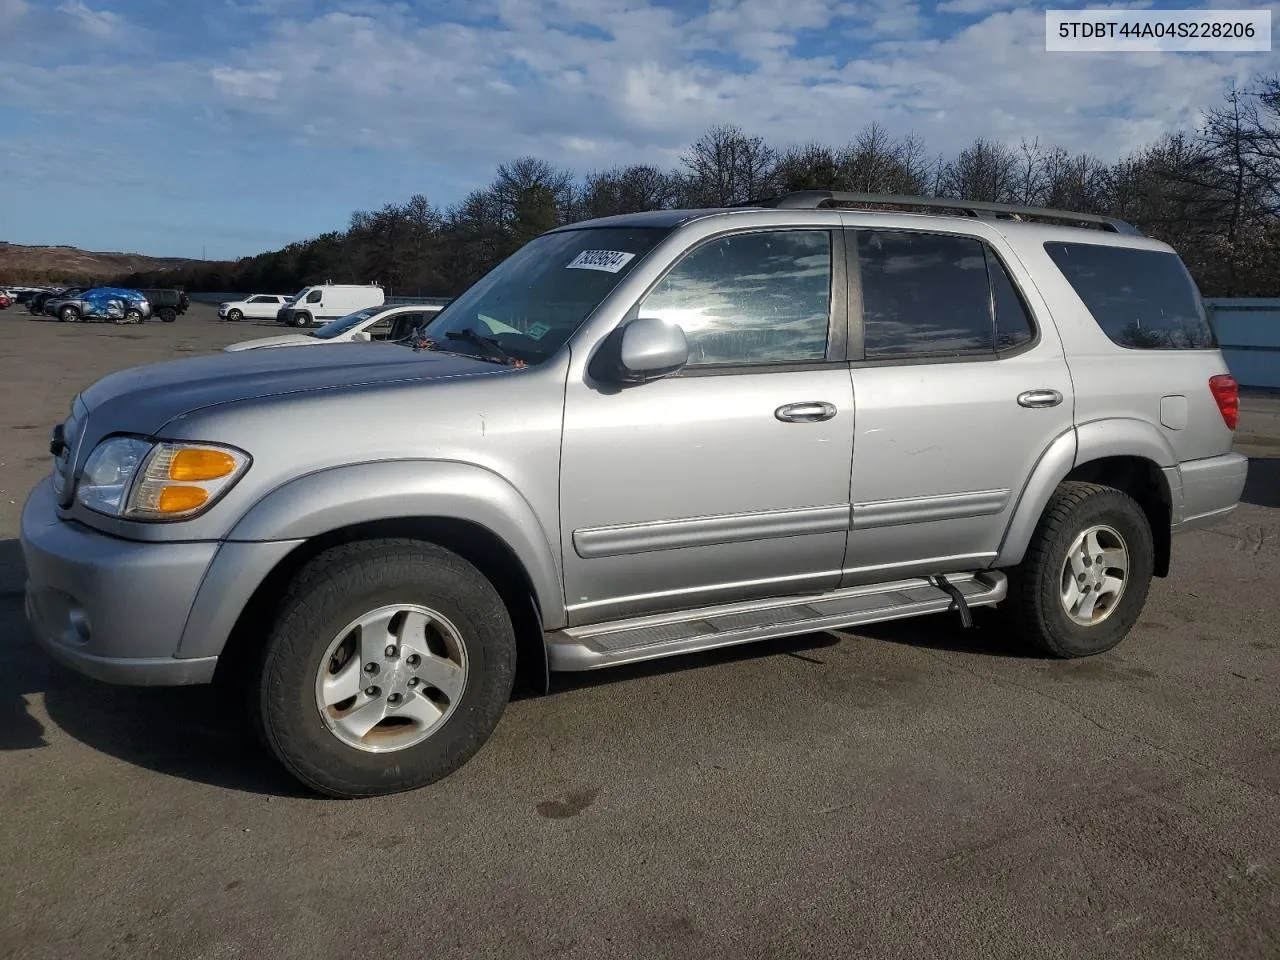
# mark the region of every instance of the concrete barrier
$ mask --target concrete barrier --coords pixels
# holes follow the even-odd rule
[[[1205,304],[1225,359],[1232,374],[1243,387],[1280,388],[1280,298],[1205,298]]]

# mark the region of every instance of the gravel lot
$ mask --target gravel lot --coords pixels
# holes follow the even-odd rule
[[[1032,657],[989,627],[965,633],[952,618],[928,618],[851,633],[814,635],[583,678],[559,679],[551,696],[514,701],[492,742],[458,774],[434,788],[387,799],[343,803],[306,796],[239,735],[209,691],[112,689],[52,665],[32,643],[22,618],[18,515],[27,492],[48,469],[47,435],[77,389],[116,369],[221,346],[263,332],[256,323],[222,324],[201,304],[174,325],[63,325],[0,311],[0,815],[0,957],[329,957],[344,956],[657,957],[1275,957],[1280,954],[1280,397],[1246,397],[1238,447],[1254,458],[1245,503],[1229,524],[1178,541],[1172,578],[1156,582],[1140,628],[1111,655],[1071,664]]]

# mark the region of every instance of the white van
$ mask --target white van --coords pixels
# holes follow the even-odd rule
[[[313,323],[323,323],[371,307],[382,306],[385,301],[385,294],[381,286],[374,284],[363,285],[325,283],[304,288],[280,309],[276,315],[276,321],[302,328]]]

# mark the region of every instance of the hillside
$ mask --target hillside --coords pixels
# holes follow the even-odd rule
[[[26,284],[68,284],[105,281],[126,274],[142,272],[160,272],[198,265],[203,261],[180,258],[153,257],[132,253],[87,251],[68,246],[30,246],[0,241],[0,282],[17,285]]]

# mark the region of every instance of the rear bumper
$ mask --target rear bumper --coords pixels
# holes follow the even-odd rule
[[[1170,470],[1176,472],[1176,487],[1173,476],[1169,477],[1171,490],[1180,489],[1181,497],[1174,496],[1172,529],[1175,534],[1211,526],[1231,515],[1239,504],[1248,473],[1248,458],[1238,453],[1231,453],[1222,456],[1185,462]]]

